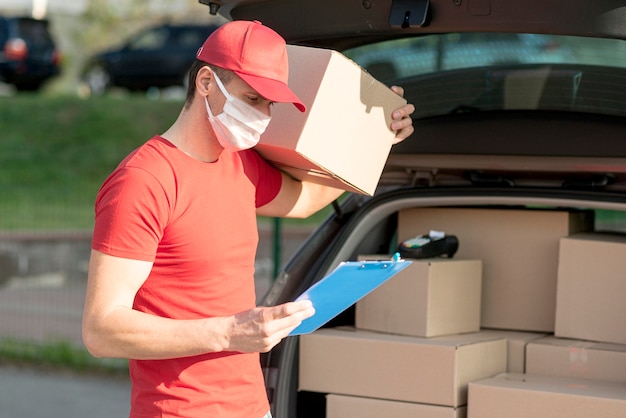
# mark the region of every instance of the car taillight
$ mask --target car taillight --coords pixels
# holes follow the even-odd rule
[[[61,60],[61,55],[58,50],[54,50],[51,57],[51,63],[56,66],[57,66],[60,64]]]
[[[5,57],[10,60],[16,60],[20,61],[26,59],[28,52],[28,48],[26,43],[23,39],[19,38],[13,38],[8,40],[5,44],[4,51]]]

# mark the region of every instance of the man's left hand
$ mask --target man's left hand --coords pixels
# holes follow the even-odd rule
[[[391,124],[391,129],[396,132],[394,144],[396,144],[402,141],[411,135],[414,131],[411,115],[415,111],[415,107],[409,103],[391,112],[393,121]],[[397,86],[392,86],[391,88],[394,92],[402,97],[404,96],[404,88]]]

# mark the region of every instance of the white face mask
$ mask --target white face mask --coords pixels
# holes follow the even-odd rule
[[[207,97],[205,97],[205,104],[210,122],[217,138],[221,146],[225,149],[231,151],[240,151],[254,147],[259,142],[260,136],[265,130],[271,119],[271,117],[249,105],[241,100],[229,94],[220,80],[214,72],[215,79],[218,86],[226,98],[222,113],[214,117],[209,105]]]

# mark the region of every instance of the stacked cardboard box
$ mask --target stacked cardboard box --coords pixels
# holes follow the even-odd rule
[[[462,417],[573,416],[626,416],[626,332],[621,323],[626,314],[623,297],[626,293],[626,235],[592,233],[593,219],[589,212],[572,211],[423,208],[400,211],[398,237],[401,241],[437,228],[458,236],[461,244],[454,259],[414,260],[414,265],[356,304],[355,328],[324,330],[301,339],[301,389],[329,393],[327,418],[367,416],[366,411],[389,410],[388,416]],[[480,296],[476,297],[476,265],[480,267]]]
[[[482,271],[482,264],[480,260],[442,259],[413,260],[411,265],[358,302],[356,306],[355,326],[359,329],[370,330],[396,334],[423,337],[433,337],[463,333],[478,332],[480,328],[480,310]]]
[[[474,333],[432,338],[405,336],[345,328],[321,329],[300,339],[299,389],[309,391],[439,406],[438,411],[445,410],[451,417],[462,406],[467,405],[467,387],[469,382],[498,374],[506,370],[507,354],[507,341],[492,333]]]
[[[468,418],[503,418],[552,417],[585,418],[595,417],[610,418],[623,418],[626,414],[626,383],[620,383],[595,380],[539,376],[524,374],[505,374],[492,378],[470,383],[469,388]]]
[[[560,245],[555,336],[620,344],[626,344],[626,328],[622,321],[626,316],[626,305],[624,301],[626,294],[626,234],[589,233],[575,235],[561,239]]]
[[[374,417],[397,418],[417,417],[434,418],[465,418],[467,413],[467,407],[463,407],[453,408],[414,403],[402,402],[378,399],[330,394],[327,397],[327,418],[355,418]]]
[[[527,353],[526,370],[528,374],[601,380],[626,383],[626,345],[600,343],[580,340],[547,337],[533,341],[527,345]]]

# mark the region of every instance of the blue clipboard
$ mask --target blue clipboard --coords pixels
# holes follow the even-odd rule
[[[311,333],[322,326],[358,301],[412,263],[411,261],[401,260],[395,255],[394,259],[379,261],[366,261],[342,262],[328,275],[313,285],[295,300],[311,300],[316,311],[312,317],[306,319],[288,335],[292,336]]]

